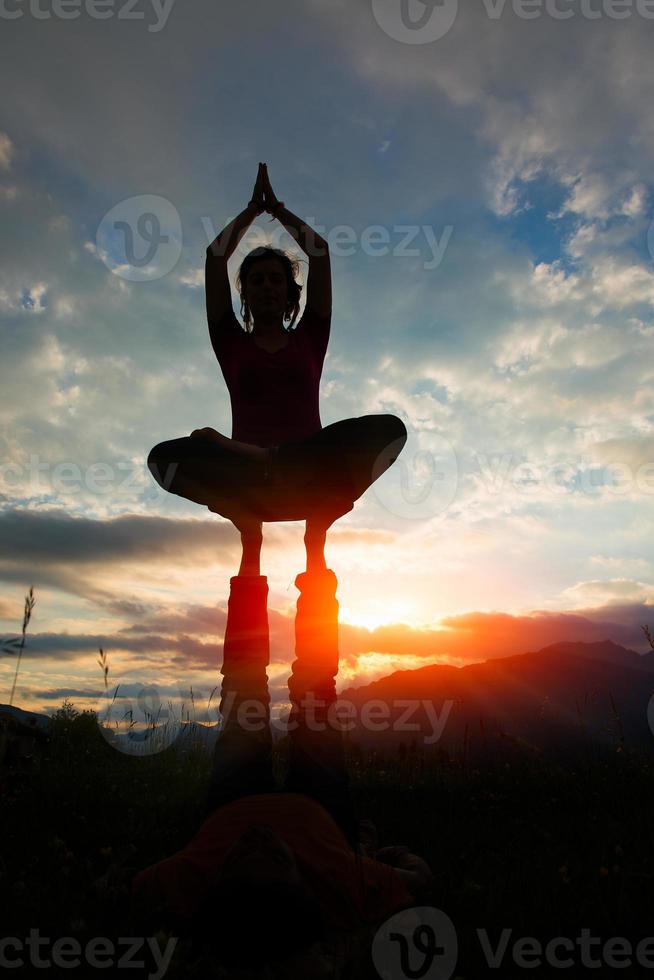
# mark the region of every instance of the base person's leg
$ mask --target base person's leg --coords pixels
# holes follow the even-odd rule
[[[335,677],[338,671],[338,602],[335,596],[337,584],[336,576],[330,568],[297,574],[295,583],[301,594],[298,599],[295,623],[295,658],[288,683],[291,706],[289,722],[289,768],[284,788],[286,792],[296,792],[311,796],[323,805],[342,829],[352,847],[356,849],[358,822],[350,790],[345,761],[343,737],[335,712],[336,696]]]
[[[215,745],[213,766],[206,808],[207,814],[219,806],[244,796],[275,791],[273,775],[267,668],[269,661],[269,641],[267,607],[268,586],[266,576],[233,576],[230,580],[230,591],[222,670],[223,677],[220,706],[223,728]]]

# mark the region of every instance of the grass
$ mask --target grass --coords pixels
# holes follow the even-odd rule
[[[403,843],[426,859],[437,876],[431,903],[449,914],[459,933],[459,977],[480,976],[475,927],[486,927],[494,939],[506,925],[518,936],[577,936],[583,926],[606,938],[624,935],[638,941],[651,933],[651,892],[654,876],[654,840],[651,833],[654,786],[652,760],[624,750],[586,764],[565,767],[531,755],[478,768],[433,750],[405,747],[400,755],[364,752],[351,745],[347,751],[352,790],[360,815],[372,817],[379,829],[382,845]],[[10,904],[3,922],[4,935],[27,935],[31,926],[50,936],[131,935],[124,887],[131,873],[182,848],[197,829],[209,773],[209,757],[197,749],[180,759],[172,749],[139,759],[112,750],[100,733],[93,712],[78,713],[68,701],[54,714],[52,739],[43,756],[5,782],[0,832],[3,840],[2,889]],[[167,976],[190,976],[190,950],[180,946]],[[285,765],[285,744],[275,746],[276,769],[280,775]]]
[[[22,628],[22,635],[18,637],[6,638],[0,641],[0,652],[6,654],[17,654],[16,666],[8,705],[12,706],[15,692],[16,684],[21,663],[22,655],[26,640],[26,633],[36,601],[33,594],[33,586],[31,586],[25,598]]]

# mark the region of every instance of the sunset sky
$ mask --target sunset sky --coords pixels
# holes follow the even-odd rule
[[[339,578],[341,669],[338,689],[429,662],[466,663],[540,648],[555,641],[609,639],[644,652],[641,624],[654,625],[654,383],[653,76],[650,69],[654,22],[633,8],[619,20],[598,0],[595,18],[570,2],[571,18],[520,17],[514,5],[445,2],[431,12],[442,21],[432,40],[400,22],[400,3],[387,0],[231,4],[176,0],[165,15],[160,4],[141,0],[128,18],[117,0],[99,20],[82,0],[76,19],[40,16],[17,0],[1,32],[0,195],[0,383],[0,636],[20,631],[25,592],[33,585],[37,599],[14,703],[49,713],[69,695],[78,707],[96,707],[103,690],[97,650],[109,653],[111,683],[154,682],[165,696],[190,688],[207,695],[218,682],[230,576],[238,571],[241,540],[231,523],[157,487],[144,462],[152,445],[207,425],[231,435],[229,396],[209,341],[204,308],[204,253],[209,240],[248,203],[260,161],[266,161],[277,197],[330,240],[334,311],[321,388],[321,423],[367,414],[394,413],[404,420],[410,437],[399,460],[329,532],[325,557]],[[281,702],[292,656],[296,574],[305,568],[302,523],[265,524],[261,571],[268,576],[273,694]],[[154,213],[167,240],[145,266],[125,263],[125,237],[110,234],[113,220],[133,221],[133,255],[147,253],[135,219]],[[253,224],[229,265],[233,287],[241,257],[263,241],[303,254],[281,226],[264,215]],[[0,660],[0,702],[8,702],[15,660]],[[427,9],[419,0],[407,0],[417,24]]]

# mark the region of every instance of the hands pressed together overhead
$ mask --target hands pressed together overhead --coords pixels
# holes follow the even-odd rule
[[[284,207],[284,202],[278,200],[273,190],[268,176],[267,165],[264,163],[259,163],[257,176],[250,204],[254,204],[257,208],[257,215],[265,212],[269,213],[275,217],[276,211],[280,208]]]

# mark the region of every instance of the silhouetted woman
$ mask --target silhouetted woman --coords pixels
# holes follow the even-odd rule
[[[189,436],[160,443],[149,454],[148,465],[158,483],[167,490],[204,505],[231,520],[240,531],[243,549],[239,575],[259,576],[263,521],[306,520],[307,571],[325,567],[324,550],[326,531],[396,459],[406,442],[406,426],[397,416],[386,414],[350,418],[322,427],[319,411],[319,385],[330,332],[331,308],[331,268],[327,242],[277,200],[270,184],[265,164],[260,164],[253,196],[245,210],[226,226],[207,250],[205,275],[207,315],[211,342],[230,393],[232,416],[232,438],[208,427],[193,431]],[[255,248],[244,260],[237,275],[245,330],[233,313],[227,262],[253,219],[265,211],[277,218],[307,254],[309,265],[305,311],[296,326],[302,287],[295,281],[298,263],[274,247]]]
[[[230,392],[233,422],[231,439],[209,427],[154,447],[147,462],[160,485],[230,519],[240,531],[244,550],[239,574],[231,578],[223,657],[220,713],[225,723],[216,744],[203,825],[183,850],[138,873],[133,884],[134,901],[144,910],[161,909],[176,930],[219,936],[219,955],[227,965],[283,963],[283,976],[300,980],[300,958],[316,978],[325,936],[375,922],[408,905],[430,885],[430,868],[404,848],[365,848],[365,820],[359,820],[350,791],[341,730],[334,713],[339,662],[337,580],[323,559],[326,530],[395,459],[406,442],[406,426],[392,414],[347,419],[322,428],[319,412],[319,383],[330,331],[331,285],[328,245],[277,200],[261,163],[251,202],[206,251],[206,300],[211,341]],[[263,521],[306,520],[307,571],[295,577],[299,595],[295,623],[295,655],[289,679],[288,770],[281,793],[275,790],[267,667],[269,663],[268,584],[259,569]],[[242,262],[239,277],[245,331],[233,314],[227,262],[251,220],[265,210],[277,217],[310,256],[306,308],[296,328],[301,288],[294,278],[298,267],[280,249],[255,249]],[[245,709],[260,708],[255,726]]]

